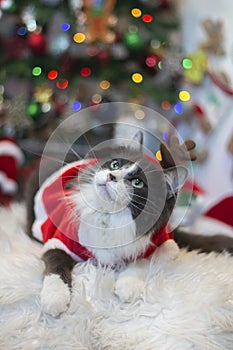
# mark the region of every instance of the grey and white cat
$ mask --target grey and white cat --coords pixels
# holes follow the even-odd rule
[[[99,160],[80,170],[78,174],[71,179],[72,189],[69,199],[73,214],[69,219],[74,221],[78,226],[77,239],[79,245],[89,252],[96,262],[105,265],[115,266],[123,262],[134,266],[134,262],[147,254],[148,250],[152,249],[152,254],[159,254],[171,259],[176,257],[179,250],[174,240],[166,239],[158,247],[154,247],[154,237],[165,228],[174,207],[178,191],[186,180],[188,172],[185,167],[179,166],[163,169],[155,162],[143,154],[142,142],[144,137],[139,132],[133,143],[137,140],[137,145],[132,147],[126,146],[116,147],[95,151],[95,157]],[[46,313],[56,316],[67,309],[71,298],[72,276],[72,270],[76,262],[73,254],[56,239],[51,239],[45,243],[42,259],[45,264],[45,274],[41,296],[42,305]],[[116,282],[115,293],[124,301],[129,301],[131,297],[135,297],[135,293],[139,295],[142,283],[135,269],[131,269],[130,276],[126,270]],[[28,213],[29,233],[32,237],[31,225],[38,219],[32,209],[35,194],[39,188],[32,186],[28,200]],[[36,183],[35,176],[31,183]]]

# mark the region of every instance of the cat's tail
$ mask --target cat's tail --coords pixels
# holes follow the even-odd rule
[[[174,232],[174,238],[176,242],[180,248],[185,248],[189,250],[198,250],[201,252],[207,252],[205,253],[214,252],[218,252],[218,253],[226,251],[233,255],[233,237],[225,236],[220,234],[211,236],[207,236],[196,234],[188,233],[181,229],[183,228],[177,228]]]

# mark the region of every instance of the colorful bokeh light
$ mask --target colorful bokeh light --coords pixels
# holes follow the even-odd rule
[[[33,68],[32,71],[32,75],[35,76],[40,76],[42,72],[42,68],[38,66],[37,66]]]
[[[55,80],[56,79],[58,75],[58,71],[54,70],[52,70],[48,72],[48,79],[53,80]]]
[[[162,109],[165,110],[170,110],[171,106],[171,104],[167,101],[163,101],[161,105]]]
[[[56,85],[58,89],[62,89],[62,90],[67,88],[69,83],[67,79],[59,79],[56,84]]]
[[[142,16],[142,20],[146,23],[149,23],[153,21],[153,17],[149,14],[145,14]]]
[[[138,8],[133,8],[131,11],[132,16],[136,18],[138,18],[142,15],[142,11]]]
[[[70,28],[70,24],[68,23],[64,23],[61,25],[61,29],[64,31],[68,31]]]
[[[184,58],[182,62],[182,65],[184,69],[191,69],[193,65],[192,62],[192,60],[188,58]]]
[[[183,112],[183,107],[181,103],[176,103],[174,106],[174,111],[178,114],[182,114]]]
[[[74,34],[73,39],[76,43],[83,43],[85,41],[86,37],[84,33],[79,32],[79,33]]]
[[[156,158],[158,161],[162,161],[162,157],[161,152],[159,149],[156,153]]]
[[[145,59],[147,60],[145,61],[147,66],[150,67],[154,67],[156,65],[157,61],[157,57],[153,55],[149,56]]]
[[[179,97],[181,101],[185,102],[189,101],[191,97],[189,92],[184,90],[183,90],[179,92]]]
[[[138,73],[134,73],[132,76],[132,81],[135,83],[141,83],[143,81],[143,77],[142,74]]]
[[[91,74],[91,69],[89,67],[85,67],[83,68],[82,68],[80,72],[81,76],[85,77],[89,77]]]
[[[73,102],[72,106],[73,110],[78,111],[80,110],[82,106],[80,102],[78,101],[74,101],[76,102]]]
[[[110,82],[108,80],[104,80],[100,82],[100,88],[104,90],[106,90],[110,88]]]

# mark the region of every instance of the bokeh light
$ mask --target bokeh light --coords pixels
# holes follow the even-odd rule
[[[141,120],[145,118],[145,112],[143,110],[139,109],[135,112],[135,115],[136,119]]]
[[[64,31],[68,31],[70,28],[70,24],[68,23],[64,23],[61,25],[61,29]]]
[[[188,58],[184,58],[182,62],[182,65],[184,69],[191,69],[192,67],[192,60]]]
[[[65,89],[67,88],[69,83],[67,79],[59,79],[56,84],[57,88],[61,89]]]
[[[180,100],[184,102],[189,101],[191,97],[189,92],[184,90],[183,90],[179,92],[179,96]]]
[[[159,161],[163,160],[162,159],[161,151],[159,149],[156,153],[156,159]]]
[[[168,102],[170,101],[163,101],[161,105],[162,109],[165,110],[170,110],[171,106],[172,105]]]
[[[157,61],[157,57],[153,55],[151,55],[147,57],[145,63],[146,61],[146,65],[149,67],[154,67],[156,65]]]
[[[74,101],[72,105],[72,109],[76,111],[79,111],[80,110],[82,106],[80,102],[78,101]]]
[[[133,8],[131,11],[132,16],[136,18],[139,18],[141,16],[142,12],[139,8]]]
[[[138,73],[134,73],[132,76],[132,81],[135,83],[141,83],[143,81],[143,77],[142,74]]]
[[[32,71],[32,75],[35,76],[40,76],[42,72],[42,68],[38,66],[37,66],[33,68]]]
[[[52,71],[49,71],[48,75],[48,79],[52,80],[56,79],[58,75],[58,71],[54,70],[50,70]]]
[[[110,85],[110,82],[108,80],[104,80],[100,82],[100,88],[104,90],[105,90],[109,89]]]
[[[174,106],[174,111],[178,114],[182,114],[183,112],[183,107],[181,103],[176,103]]]
[[[142,16],[142,20],[146,23],[149,23],[153,21],[153,17],[149,14],[145,14]]]
[[[91,75],[91,69],[87,67],[83,67],[85,68],[82,68],[80,72],[81,76],[86,77],[87,77]]]
[[[74,34],[73,39],[76,43],[83,43],[85,41],[86,37],[84,33],[79,33],[81,32]]]

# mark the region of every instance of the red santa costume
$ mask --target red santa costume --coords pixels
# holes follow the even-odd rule
[[[5,137],[0,139],[0,200],[1,204],[8,206],[16,193],[18,189],[17,179],[18,175],[19,168],[22,164],[24,159],[24,155],[13,139],[9,137]]]
[[[82,169],[92,165],[98,161],[95,159],[89,159],[75,162],[67,165],[57,171],[44,182],[37,194],[35,198],[35,220],[32,229],[34,237],[45,243],[44,247],[44,251],[51,249],[62,249],[76,261],[85,261],[91,258],[95,258],[91,252],[87,248],[80,244],[78,235],[79,225],[77,218],[74,221],[73,206],[69,198],[75,188],[69,188],[70,181],[77,176],[78,172]],[[173,238],[173,233],[168,231],[165,226],[152,236],[151,243],[144,254],[139,254],[138,258],[144,258],[148,257],[161,245],[166,241]]]

